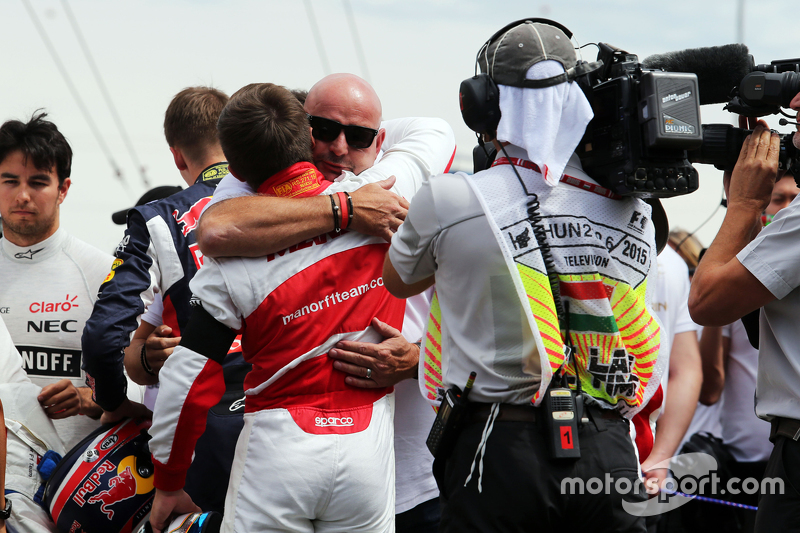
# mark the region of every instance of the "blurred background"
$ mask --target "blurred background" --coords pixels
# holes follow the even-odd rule
[[[0,0],[0,19],[3,34],[0,88],[0,120],[27,120],[36,109],[44,109],[69,140],[74,151],[73,184],[61,212],[61,225],[77,237],[110,253],[122,236],[122,227],[111,224],[110,213],[131,206],[148,189],[157,185],[183,185],[163,136],[163,115],[172,96],[186,86],[211,85],[231,94],[250,82],[272,82],[306,90],[327,73],[352,72],[369,80],[382,98],[384,117],[435,116],[447,120],[455,130],[458,150],[453,169],[471,171],[471,154],[476,138],[461,120],[457,95],[460,82],[473,74],[475,54],[484,41],[508,22],[525,17],[549,17],[571,28],[579,44],[606,42],[638,55],[640,60],[657,53],[738,42],[747,44],[757,63],[800,56],[800,32],[797,28],[797,3],[786,0],[673,0],[666,2],[565,0],[549,2],[506,0],[491,3],[472,0],[147,0],[120,2],[91,0]],[[663,201],[672,226],[694,230],[715,211],[722,196],[721,172],[700,164],[700,188],[696,193]],[[702,123],[735,123],[735,117],[718,105],[702,107]],[[725,216],[722,208],[697,233],[707,247]],[[778,116],[766,117],[770,126],[784,133],[792,131],[794,126],[778,126]],[[589,45],[581,51],[585,60],[594,61],[598,49]]]

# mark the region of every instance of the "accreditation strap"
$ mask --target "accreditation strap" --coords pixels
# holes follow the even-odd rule
[[[565,173],[561,177],[559,181],[568,185],[608,198],[617,200],[622,199],[622,196],[616,194],[610,190],[597,184],[569,175]],[[505,165],[511,164],[532,170],[541,173],[537,164],[528,160],[517,158],[512,158],[502,157],[497,159],[493,162],[492,166]]]
[[[493,168],[473,176],[464,176],[477,196],[503,254],[536,344],[536,351],[519,364],[539,363],[542,381],[531,402],[539,404],[554,374],[562,368],[571,387],[576,388],[579,378],[582,391],[603,407],[619,409],[624,416],[631,417],[644,406],[657,389],[667,358],[659,358],[660,328],[657,318],[649,307],[648,281],[651,268],[655,274],[655,247],[649,205],[630,197],[611,202],[596,197],[612,198],[599,189],[579,187],[590,195],[574,191],[575,184],[562,180],[569,187],[535,188],[542,180],[540,173],[529,165],[519,164],[535,172],[521,173],[527,187],[540,193],[542,223],[556,264],[562,300],[567,305],[570,328],[569,345],[574,346],[574,365],[565,365],[565,347],[544,262],[528,216],[525,191],[512,172],[504,169],[502,160]],[[434,402],[442,394],[442,325],[445,320],[435,292],[422,352],[425,394]],[[593,185],[577,176],[572,176],[577,180]]]

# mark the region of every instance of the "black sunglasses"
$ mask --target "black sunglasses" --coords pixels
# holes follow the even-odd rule
[[[379,130],[360,126],[350,125],[344,125],[336,121],[308,114],[308,118],[312,129],[312,134],[314,138],[323,142],[332,142],[339,136],[341,131],[344,130],[346,142],[349,146],[356,149],[364,149],[370,146],[377,135]]]

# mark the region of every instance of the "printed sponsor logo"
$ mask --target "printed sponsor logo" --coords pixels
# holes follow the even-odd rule
[[[106,460],[100,464],[94,472],[85,480],[83,484],[72,497],[72,500],[81,507],[86,503],[85,496],[95,491],[100,485],[100,478],[105,474],[116,470],[115,465],[108,460]]]
[[[352,417],[315,417],[315,425],[318,427],[349,427],[354,425],[354,421]]]
[[[19,346],[15,346],[22,357],[23,368],[29,375],[34,376],[77,378],[81,375],[80,363],[81,359],[81,351],[64,349],[33,346]]]
[[[678,120],[668,116],[664,114],[664,129],[666,133],[674,133],[691,135],[695,134],[696,130],[695,126]]]
[[[321,235],[285,249],[276,253],[270,254],[266,256],[268,262],[275,260],[277,257],[281,257],[288,253],[293,253],[303,249],[308,248],[316,244],[317,245],[325,244],[331,240],[349,232],[347,230],[343,230],[338,233],[334,231]]]
[[[0,307],[0,314],[10,314],[10,308],[8,307]]]
[[[69,333],[76,333],[77,331],[76,320],[46,320],[42,321],[27,321],[27,332],[46,333],[58,333],[62,332]]]
[[[32,302],[29,306],[29,311],[32,313],[68,312],[74,308],[80,307],[75,301],[79,297],[76,295],[71,297],[67,294],[63,302]]]
[[[245,405],[245,397],[242,398],[237,400],[232,403],[229,408],[229,411],[234,412],[238,411],[239,410],[244,409]]]
[[[129,465],[124,471],[109,479],[108,484],[109,488],[92,496],[86,500],[89,503],[100,503],[102,512],[107,516],[109,520],[113,519],[114,514],[114,510],[108,507],[119,502],[130,498],[136,495],[136,480]]]
[[[292,189],[292,183],[284,183],[274,187],[277,196],[286,196],[291,193]]]
[[[225,177],[229,172],[228,165],[226,164],[218,164],[204,171],[202,175],[202,181]]]
[[[120,242],[116,248],[115,253],[120,253],[124,252],[125,248],[129,244],[130,240],[130,235],[125,235],[121,242]]]
[[[667,103],[673,101],[678,102],[690,97],[692,94],[691,90],[687,90],[686,92],[680,94],[672,93],[662,98],[662,103]]]
[[[641,213],[637,211],[633,211],[630,219],[628,224],[628,228],[636,231],[642,234],[647,225],[648,219]]]
[[[116,434],[112,434],[107,437],[101,444],[99,448],[103,451],[107,450],[113,446],[118,440],[118,436]]]
[[[118,258],[113,261],[111,268],[111,270],[105,279],[103,283],[105,283],[109,281],[114,278],[116,268],[125,262],[121,259]]]
[[[76,520],[74,520],[70,528],[69,533],[77,533],[82,530],[82,528],[81,523],[80,523]]]
[[[302,307],[291,314],[282,316],[283,324],[286,325],[292,320],[311,313],[315,313],[322,310],[323,308],[327,308],[352,298],[356,298],[364,294],[368,291],[384,285],[382,276],[369,282],[341,292],[335,291],[325,296],[324,300],[318,300]]]
[[[185,237],[195,229],[199,220],[201,214],[204,207],[211,199],[211,196],[200,199],[194,204],[184,213],[179,215],[179,210],[174,210],[172,214],[178,224],[181,225],[180,230],[183,236]]]
[[[28,249],[26,252],[16,253],[14,257],[18,259],[27,259],[32,260],[34,255],[45,249],[41,248],[37,250]]]

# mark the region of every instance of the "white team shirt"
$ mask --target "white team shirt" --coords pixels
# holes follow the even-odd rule
[[[758,361],[758,351],[750,344],[741,319],[733,323],[723,328],[722,336],[730,338],[730,349],[725,369],[726,377],[721,400],[725,406],[720,413],[720,421],[723,441],[729,446],[736,461],[745,462],[767,461],[774,445],[769,440],[770,424],[755,416],[753,400],[756,388],[756,377]]]
[[[756,415],[769,421],[775,416],[800,419],[800,328],[796,325],[800,306],[800,264],[797,259],[797,245],[800,240],[800,203],[796,198],[789,206],[778,213],[771,224],[764,228],[759,235],[738,254],[737,259],[777,298],[762,308],[760,319],[759,355],[756,394]]]
[[[669,359],[674,336],[680,333],[695,331],[697,327],[690,317],[688,306],[688,299],[690,287],[688,268],[684,261],[670,246],[666,246],[657,257],[657,273],[655,293],[653,308],[660,320],[662,327],[660,356],[668,359],[662,379],[664,398],[663,406],[666,401],[667,387],[669,372]]]

